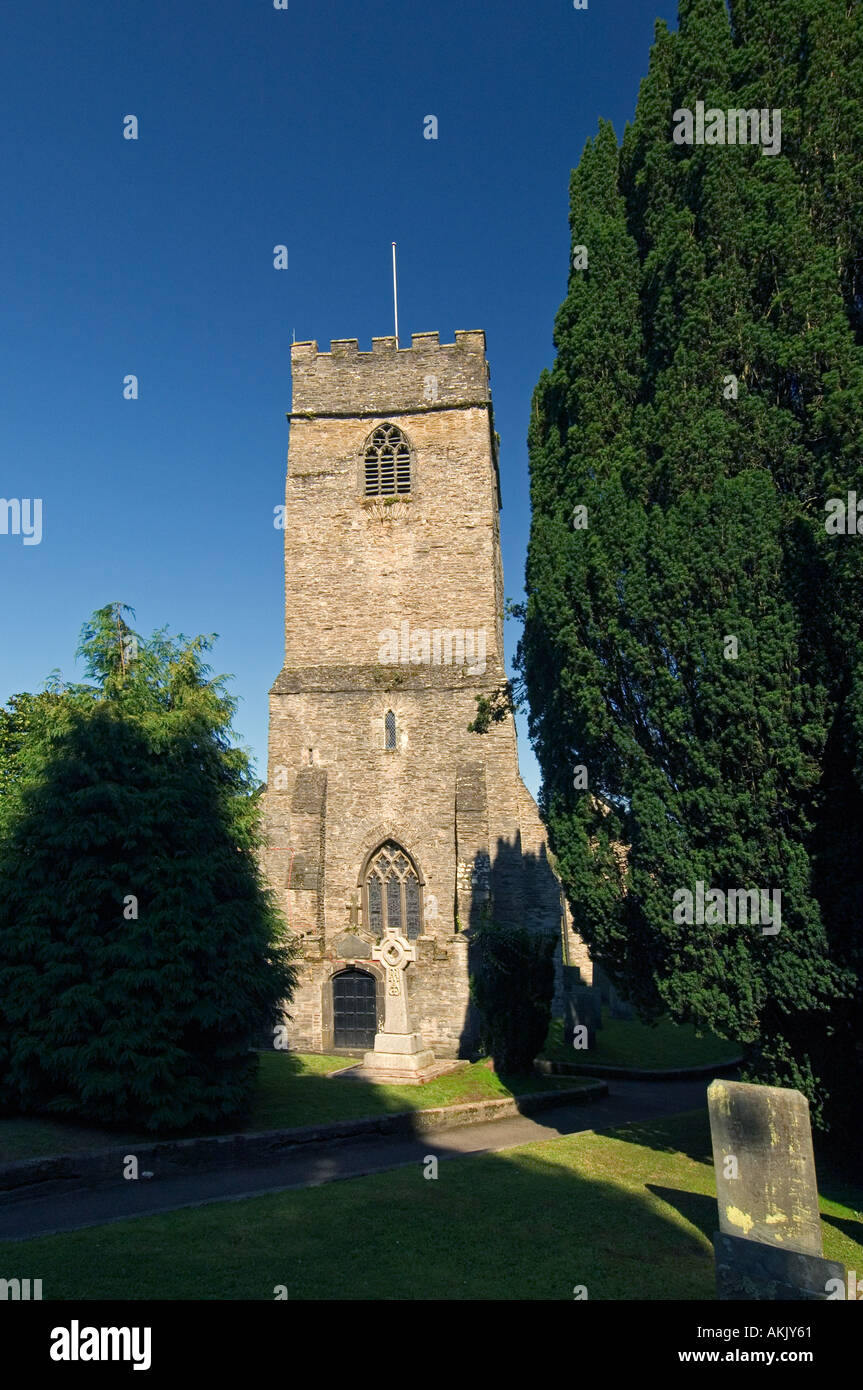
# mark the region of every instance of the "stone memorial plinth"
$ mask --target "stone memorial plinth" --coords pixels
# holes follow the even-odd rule
[[[826,1284],[842,1267],[824,1260],[808,1100],[796,1090],[715,1079],[707,1092],[717,1192],[720,1231],[715,1240],[718,1297],[741,1299],[827,1299]]]

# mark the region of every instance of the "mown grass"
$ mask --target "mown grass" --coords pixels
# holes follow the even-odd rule
[[[254,1111],[247,1125],[238,1127],[246,1132],[314,1125],[328,1122],[519,1095],[529,1091],[570,1089],[584,1084],[575,1078],[499,1077],[481,1061],[422,1085],[385,1085],[330,1077],[330,1073],[350,1065],[351,1058],[275,1052],[260,1054]],[[118,1144],[152,1142],[154,1136],[127,1130],[108,1130],[40,1117],[8,1117],[0,1120],[0,1161],[51,1154],[75,1152]]]
[[[575,1078],[507,1078],[505,1083],[481,1062],[422,1086],[388,1086],[326,1078],[330,1073],[348,1065],[350,1058],[275,1052],[261,1054],[256,1096],[252,1117],[243,1128],[248,1132],[305,1125],[519,1094],[527,1090],[558,1089],[576,1083]],[[586,1052],[563,1047],[561,1020],[553,1020],[542,1056],[552,1060],[668,1069],[714,1062],[719,1065],[735,1056],[735,1046],[706,1034],[699,1037],[693,1027],[662,1020],[655,1028],[633,1020],[613,1020],[606,1008],[596,1047]],[[0,1161],[97,1148],[108,1145],[146,1142],[151,1137],[130,1129],[111,1130],[43,1117],[9,1117],[0,1119]]]
[[[578,1050],[563,1045],[563,1023],[561,1019],[552,1020],[542,1056],[550,1060],[653,1069],[672,1069],[714,1063],[718,1066],[740,1055],[739,1048],[708,1033],[699,1036],[692,1025],[678,1025],[665,1018],[654,1025],[646,1025],[638,1020],[617,1020],[611,1018],[608,1008],[603,1010],[603,1025],[596,1037],[596,1045],[588,1050]]]
[[[489,1155],[440,1162],[438,1179],[425,1178],[423,1163],[364,1178],[188,1210],[3,1246],[6,1272],[43,1280],[44,1299],[273,1299],[277,1286],[286,1286],[289,1300],[573,1299],[575,1286],[584,1286],[589,1299],[714,1299],[714,1271],[711,1237],[716,1227],[715,1189],[706,1112],[701,1111],[600,1134],[588,1132]],[[863,1269],[863,1191],[835,1190],[820,1172],[825,1256]]]

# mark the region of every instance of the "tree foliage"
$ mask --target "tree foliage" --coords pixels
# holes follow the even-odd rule
[[[750,1076],[804,1089],[822,1126],[847,1108],[847,1077],[863,1064],[861,852],[863,848],[863,535],[828,535],[826,504],[856,488],[863,441],[859,176],[863,134],[861,9],[836,0],[732,0],[730,19],[723,0],[682,0],[678,33],[660,23],[633,121],[619,146],[607,122],[588,143],[570,184],[572,245],[588,247],[588,268],[570,268],[568,292],[555,321],[556,361],[536,387],[529,436],[533,516],[528,560],[526,621],[519,657],[544,784],[542,805],[577,926],[618,985],[649,1018],[666,1011],[744,1044]],[[701,101],[713,108],[782,108],[782,153],[766,156],[757,145],[680,145],[672,140],[673,112]],[[730,922],[690,925],[673,921],[673,893],[701,882],[714,889],[780,889],[782,924],[778,935]],[[588,767],[588,790],[573,787],[573,766]]]
[[[529,1073],[546,1040],[550,1021],[554,981],[554,954],[558,939],[553,934],[533,932],[518,926],[486,921],[472,928],[470,943],[470,989],[481,1018],[482,1047],[490,1052],[497,1072],[512,1075]]]
[[[249,1107],[257,1060],[248,1045],[255,1032],[275,1022],[294,991],[296,966],[259,869],[255,784],[246,752],[234,746],[231,731],[234,702],[203,661],[213,639],[169,637],[163,630],[145,642],[129,629],[122,605],[101,609],[83,629],[81,649],[88,679],[51,697],[19,697],[4,717],[6,782],[0,849],[0,1104],[19,1111],[49,1113],[160,1132],[219,1126],[241,1117]]]

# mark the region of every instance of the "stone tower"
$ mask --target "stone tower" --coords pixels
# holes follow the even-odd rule
[[[289,1029],[290,1046],[301,1051],[364,1051],[383,1020],[385,971],[374,955],[385,927],[397,928],[416,950],[405,976],[411,1025],[439,1058],[465,1055],[474,1043],[468,984],[469,929],[484,913],[560,934],[562,963],[580,966],[582,981],[592,979],[587,953],[567,921],[535,802],[519,777],[514,723],[510,715],[483,734],[469,733],[478,695],[491,696],[505,680],[498,462],[484,333],[471,330],[442,345],[436,333],[414,334],[411,347],[398,349],[394,338],[374,338],[371,352],[359,352],[357,340],[334,341],[325,353],[312,341],[292,346],[293,395],[284,522],[286,587],[285,664],[271,691],[267,807],[269,839],[267,870],[292,931],[301,937],[305,963]]]

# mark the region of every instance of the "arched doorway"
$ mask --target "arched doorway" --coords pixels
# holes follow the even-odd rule
[[[375,978],[367,972],[351,967],[334,976],[332,981],[333,1001],[333,1045],[338,1048],[373,1048],[377,1027],[376,984]]]

